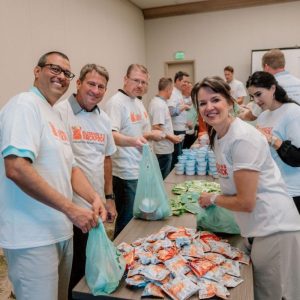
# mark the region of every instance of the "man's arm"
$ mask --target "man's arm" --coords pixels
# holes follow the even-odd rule
[[[104,162],[104,189],[105,195],[113,195],[112,173],[112,160],[110,156],[106,156]],[[115,200],[113,199],[106,199],[106,206],[108,215],[107,218],[108,222],[113,222],[116,216],[116,211]]]
[[[126,147],[142,147],[144,143],[145,145],[147,142],[147,141],[143,136],[137,137],[135,137],[127,136],[116,131],[114,131],[112,132],[114,139],[115,143],[117,146]]]
[[[4,158],[6,176],[11,180],[21,189],[27,194],[38,201],[63,213],[71,220],[74,225],[78,227],[84,232],[86,232],[97,225],[97,219],[92,211],[75,205],[72,201],[57,191],[47,183],[45,179],[39,175],[37,171],[33,167],[31,163],[28,159],[11,155]]]
[[[72,169],[72,173],[71,180],[73,191],[74,191],[81,197],[91,204],[96,219],[98,219],[99,215],[104,222],[106,219],[106,210],[104,204],[102,200],[93,188],[81,169],[78,167],[73,167]]]

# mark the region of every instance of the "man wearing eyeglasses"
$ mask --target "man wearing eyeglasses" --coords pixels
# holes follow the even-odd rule
[[[70,69],[69,59],[65,54],[56,51],[43,54],[34,70],[34,86],[27,92],[22,93],[12,98],[3,108],[0,113],[1,174],[0,179],[0,245],[3,249],[7,260],[9,277],[13,283],[14,291],[18,300],[28,299],[35,300],[66,300],[72,260],[72,223],[85,232],[96,226],[100,214],[102,219],[106,219],[106,211],[103,203],[82,172],[76,165],[66,131],[59,115],[53,106],[69,87],[70,81],[74,76]],[[83,208],[72,202],[73,191],[88,201],[91,205],[92,209]]]
[[[88,179],[102,199],[106,198],[106,205],[108,216],[108,221],[113,222],[116,215],[116,211],[112,186],[112,170],[111,155],[117,150],[113,139],[110,119],[105,112],[96,105],[103,99],[108,86],[109,74],[105,68],[94,64],[87,64],[81,70],[79,78],[76,83],[77,87],[77,93],[72,95],[67,99],[58,103],[55,107],[59,112],[64,123],[65,123],[76,161],[81,169],[83,170]],[[85,274],[86,248],[88,233],[82,233],[81,230],[74,226],[73,246],[74,250],[71,276],[69,287],[69,299],[72,299],[71,292],[74,287]],[[81,206],[85,206],[86,201],[74,192],[73,201]]]
[[[133,217],[133,206],[136,190],[139,173],[139,166],[142,156],[142,146],[149,140],[161,141],[164,137],[160,130],[152,130],[147,112],[140,98],[147,92],[149,77],[148,71],[145,66],[138,64],[133,64],[128,67],[124,80],[123,89],[121,89],[107,102],[106,111],[111,119],[114,139],[117,146],[117,152],[112,156],[113,170],[113,186],[115,197],[116,208],[118,213],[116,221],[115,238]]]

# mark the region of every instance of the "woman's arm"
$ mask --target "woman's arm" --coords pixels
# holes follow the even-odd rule
[[[259,173],[258,171],[243,169],[234,172],[234,181],[236,186],[237,194],[232,196],[223,195],[223,194],[216,196],[214,204],[220,206],[233,211],[250,212],[254,209],[256,202],[256,195],[258,183]],[[202,207],[206,207],[211,205],[211,193],[202,193],[199,199],[199,203]]]

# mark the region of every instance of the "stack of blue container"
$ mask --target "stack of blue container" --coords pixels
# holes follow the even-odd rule
[[[216,162],[214,152],[207,145],[200,148],[192,149],[183,149],[182,155],[178,156],[178,162],[175,166],[175,174],[182,175],[184,174],[189,175],[199,175],[201,176],[210,175],[216,178],[218,177],[217,173]]]

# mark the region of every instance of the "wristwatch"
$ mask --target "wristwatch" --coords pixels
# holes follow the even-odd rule
[[[216,205],[216,199],[218,195],[219,197],[219,194],[212,194],[210,197],[210,201],[212,205]]]
[[[112,192],[112,194],[106,194],[105,196],[106,200],[115,200],[115,196]]]

